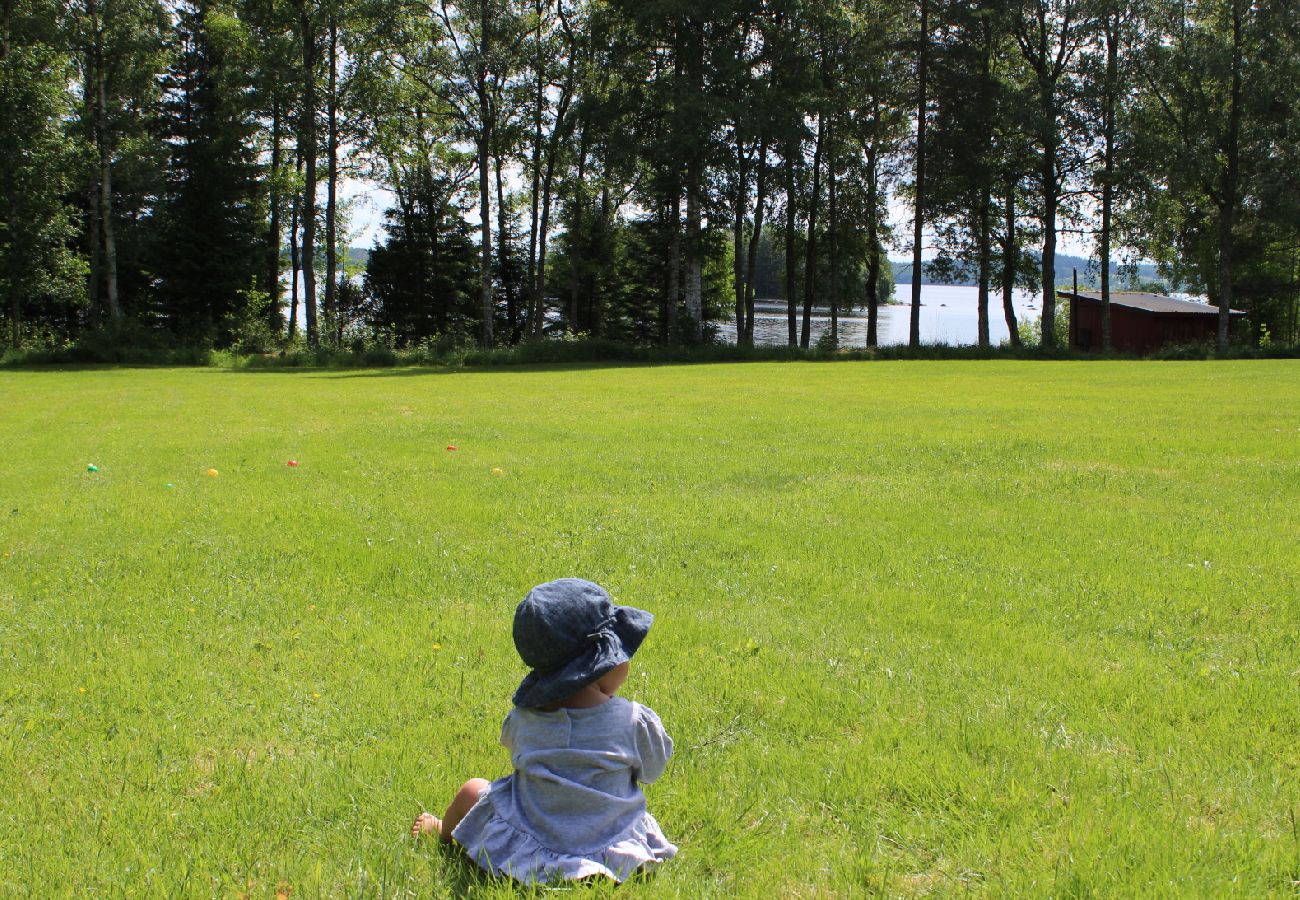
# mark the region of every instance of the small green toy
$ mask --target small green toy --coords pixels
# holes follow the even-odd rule
[[[94,464],[87,464],[87,472],[94,473],[98,471],[98,467]]]

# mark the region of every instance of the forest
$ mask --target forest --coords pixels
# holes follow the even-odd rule
[[[51,348],[86,339],[224,348],[250,353],[350,345],[503,347],[567,333],[643,345],[708,343],[718,321],[734,321],[739,343],[752,342],[756,295],[785,302],[790,345],[808,347],[813,310],[866,310],[871,347],[879,304],[893,298],[891,254],[911,256],[913,346],[922,278],[949,277],[979,286],[979,344],[988,345],[990,317],[1005,317],[1016,344],[1012,290],[1041,291],[1042,343],[1056,345],[1057,250],[1067,238],[1092,249],[1091,279],[1106,297],[1141,263],[1219,307],[1218,350],[1226,350],[1230,308],[1249,314],[1240,340],[1296,344],[1300,328],[1300,4],[1277,0],[476,0],[0,0],[0,316],[10,348]],[[391,198],[380,236],[359,266],[348,250],[356,213],[343,188],[361,182]],[[890,210],[907,209],[905,230]]]

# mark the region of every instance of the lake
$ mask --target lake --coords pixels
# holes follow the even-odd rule
[[[978,339],[978,288],[971,286],[923,285],[921,294],[920,337],[922,343],[943,343],[951,345],[975,345]],[[881,306],[878,319],[878,341],[880,345],[907,344],[909,337],[911,284],[895,285],[895,298],[901,305]],[[755,305],[755,344],[762,346],[783,345],[787,343],[787,325],[785,304],[779,300],[758,300]],[[867,331],[867,312],[863,309],[839,317],[840,347],[865,347]],[[994,346],[1009,339],[999,291],[990,296],[990,340]],[[1017,290],[1012,298],[1018,321],[1027,321],[1039,318],[1040,295]],[[814,309],[811,319],[811,343],[815,345],[820,336],[831,328],[829,308]],[[736,343],[735,322],[723,322],[718,324],[720,336],[725,343]],[[802,311],[800,307],[798,324],[801,328]]]

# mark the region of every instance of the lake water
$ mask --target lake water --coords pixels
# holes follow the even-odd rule
[[[978,288],[970,286],[924,285],[921,292],[920,337],[922,343],[943,343],[951,345],[975,345],[978,341]],[[905,344],[909,341],[911,284],[895,285],[895,298],[901,305],[880,306],[878,320],[878,341],[880,345]],[[788,330],[785,305],[782,301],[760,300],[755,303],[755,344],[762,346],[783,345],[787,344]],[[839,315],[839,342],[841,347],[865,347],[867,331],[867,312],[863,309]],[[1009,338],[1002,306],[1001,294],[999,290],[990,296],[990,341],[995,346]],[[1018,321],[1030,321],[1039,317],[1041,296],[1017,290],[1012,298]],[[815,345],[821,335],[830,329],[829,308],[814,308],[811,320],[811,343]],[[735,343],[736,331],[734,322],[719,323],[720,336],[724,342]],[[803,310],[799,307],[797,327],[801,327]]]
[[[923,285],[921,294],[920,335],[922,343],[943,343],[951,345],[976,345],[978,335],[978,290],[972,286]],[[895,299],[900,304],[879,307],[878,340],[880,345],[907,344],[909,337],[910,307],[910,285],[895,285]],[[755,306],[755,344],[762,346],[782,346],[787,344],[786,306],[779,300],[757,300]],[[840,347],[865,347],[867,329],[866,310],[862,309],[839,315]],[[990,296],[990,339],[994,347],[1008,338],[999,291]],[[1013,296],[1018,322],[1038,319],[1040,298],[1038,294],[1017,290]],[[829,308],[814,308],[811,320],[811,343],[815,345],[820,336],[830,329]],[[719,336],[726,343],[735,343],[735,322],[718,322]],[[299,302],[298,328],[303,329],[305,320],[305,303]],[[802,307],[798,311],[797,328],[801,327]]]

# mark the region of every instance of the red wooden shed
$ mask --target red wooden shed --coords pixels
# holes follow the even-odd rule
[[[1117,352],[1144,355],[1152,353],[1167,345],[1213,342],[1217,336],[1218,307],[1153,293],[1112,291],[1110,295],[1112,349]],[[1057,291],[1058,298],[1070,301],[1069,328],[1069,347],[1082,351],[1097,352],[1102,349],[1102,304],[1100,291]],[[1231,310],[1229,323],[1230,331],[1235,321],[1245,316],[1244,312]]]

